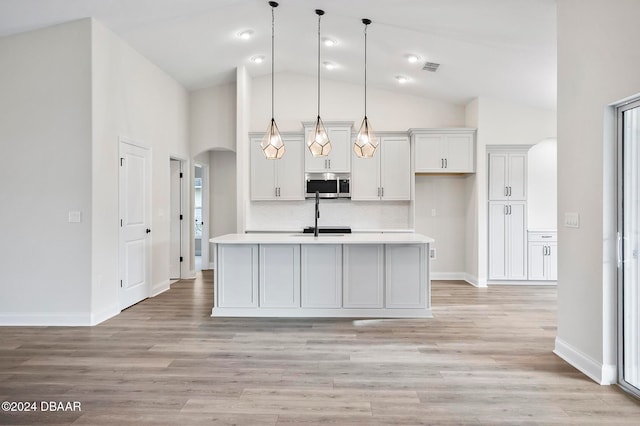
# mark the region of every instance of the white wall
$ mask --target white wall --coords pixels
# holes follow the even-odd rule
[[[170,207],[170,178],[169,157],[189,158],[188,133],[188,95],[185,89],[156,66],[143,57],[99,22],[92,20],[93,54],[93,204],[95,213],[92,237],[93,285],[92,312],[99,314],[113,306],[117,299],[117,287],[114,293],[114,285],[117,281],[118,246],[118,162],[119,138],[123,137],[151,148],[152,158],[152,257],[151,286],[154,294],[168,288],[169,279]]]
[[[580,213],[580,229],[559,227],[558,325],[556,352],[598,382],[607,383],[616,381],[616,299],[615,233],[616,229],[616,154],[615,123],[609,106],[640,91],[640,52],[638,45],[640,34],[637,18],[640,14],[640,3],[636,0],[621,0],[614,2],[603,0],[559,0],[557,9],[558,29],[558,206],[560,223],[566,211]]]
[[[2,153],[0,172],[0,261],[2,271],[0,275],[0,324],[67,324],[90,323],[91,240],[92,218],[91,187],[91,43],[89,21],[80,21],[0,39],[0,146]],[[82,223],[68,223],[69,210],[82,212]]]
[[[495,99],[480,97],[477,101],[477,107],[473,105],[467,108],[472,115],[469,121],[475,121],[477,109],[477,118],[476,173],[472,188],[467,187],[467,194],[473,198],[477,204],[476,216],[468,220],[478,224],[476,235],[467,235],[467,244],[475,244],[475,248],[470,255],[474,262],[467,272],[474,283],[481,285],[485,285],[487,281],[487,266],[488,228],[487,205],[487,145],[533,145],[545,139],[556,137],[556,115],[554,111],[535,108]]]
[[[156,292],[168,284],[169,230],[169,153],[188,158],[187,133],[187,95],[183,88],[94,20],[84,20],[0,39],[0,56],[13,59],[0,66],[0,138],[6,163],[0,169],[2,202],[1,221],[3,272],[3,294],[0,300],[0,323],[59,325],[83,325],[94,324],[118,313],[118,162],[119,136],[142,142],[152,148],[152,225],[153,233],[151,282]],[[67,223],[69,210],[81,211],[82,223]]]
[[[236,152],[215,150],[209,152],[210,174],[210,237],[214,237],[230,233],[235,233],[237,212],[236,207],[237,188],[236,181]]]
[[[528,212],[527,217],[529,230],[553,230],[557,229],[557,141],[554,137],[542,141],[529,149],[528,154],[527,205]]]
[[[403,131],[410,128],[447,127],[461,127],[464,121],[464,106],[402,94],[369,86],[367,96],[367,114],[375,131]],[[314,121],[317,115],[317,78],[290,73],[276,73],[275,78],[275,119],[281,131],[301,131],[303,121]],[[321,116],[324,121],[353,121],[356,129],[360,126],[364,112],[364,90],[362,85],[337,82],[323,78],[321,82]],[[250,131],[265,132],[271,116],[271,76],[254,78],[252,86]]]
[[[215,149],[236,150],[236,83],[229,83],[196,91],[189,93],[190,113],[190,135],[191,155],[195,156],[204,152]]]
[[[466,206],[466,176],[416,176],[415,181],[415,227],[420,233],[430,236],[436,240],[432,247],[436,248],[436,259],[431,262],[432,271],[436,279],[463,279],[466,266],[465,262]]]

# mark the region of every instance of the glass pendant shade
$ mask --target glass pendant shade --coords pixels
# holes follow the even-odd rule
[[[307,144],[311,154],[315,157],[327,156],[331,150],[331,144],[325,127],[319,115],[314,126],[313,130],[310,134]]]
[[[272,118],[270,123],[266,131],[261,143],[261,147],[266,158],[269,159],[281,159],[285,151],[285,147],[275,120]]]
[[[362,122],[354,144],[354,151],[359,158],[372,158],[374,155],[378,146],[378,139],[375,135],[373,129],[370,124],[367,117],[365,116]]]

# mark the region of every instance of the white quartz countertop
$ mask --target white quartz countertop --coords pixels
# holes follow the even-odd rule
[[[221,244],[416,244],[433,243],[434,239],[424,235],[416,233],[363,233],[359,232],[348,234],[322,234],[315,238],[313,234],[292,233],[288,234],[282,233],[259,233],[237,234],[228,234],[210,239],[210,243]]]

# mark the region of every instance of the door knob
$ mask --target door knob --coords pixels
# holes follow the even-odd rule
[[[148,234],[152,232],[151,231],[148,227],[146,230],[147,235]]]

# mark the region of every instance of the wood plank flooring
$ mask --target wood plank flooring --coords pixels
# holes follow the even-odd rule
[[[433,319],[395,320],[211,318],[212,273],[205,272],[203,278],[175,283],[170,291],[134,306],[109,321],[92,328],[50,327],[0,327],[0,401],[81,401],[81,412],[0,412],[0,424],[148,425],[314,425],[450,425],[565,425],[640,424],[640,403],[614,386],[599,386],[552,354],[556,329],[556,291],[555,287],[498,286],[480,290],[462,282],[432,282]]]

